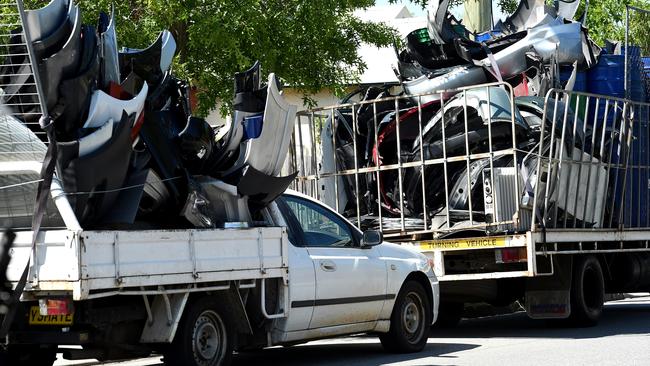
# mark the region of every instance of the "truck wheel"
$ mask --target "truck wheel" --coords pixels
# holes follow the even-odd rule
[[[32,347],[24,346],[11,346],[6,350],[0,350],[0,365],[25,366],[52,366],[56,360],[57,348],[56,346],[45,346],[39,348],[37,345]]]
[[[598,260],[594,256],[576,257],[572,281],[571,294],[571,313],[569,319],[572,324],[578,326],[592,326],[597,324],[602,314],[604,299],[604,278],[601,266]]]
[[[225,366],[230,364],[234,348],[235,340],[234,327],[225,304],[210,297],[203,297],[189,304],[182,318],[177,332],[169,350],[164,353],[164,361],[166,365],[181,366]]]
[[[439,306],[438,317],[433,327],[438,328],[452,328],[457,326],[461,319],[464,311],[464,303],[460,302],[441,302]]]
[[[389,332],[384,334],[380,335],[380,340],[383,347],[390,352],[404,353],[420,352],[425,346],[428,339],[428,332],[429,326],[432,320],[431,307],[426,293],[421,285],[414,281],[409,281],[404,284],[398,295],[392,312],[390,328]]]

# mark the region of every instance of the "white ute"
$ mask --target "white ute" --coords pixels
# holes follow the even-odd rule
[[[418,352],[426,346],[429,326],[436,320],[439,301],[438,282],[427,257],[406,247],[383,242],[380,232],[361,232],[344,218],[319,202],[294,192],[287,192],[263,211],[255,228],[209,230],[87,231],[70,229],[45,231],[36,249],[35,260],[19,311],[9,335],[7,351],[2,355],[13,365],[52,365],[57,351],[70,359],[96,358],[102,360],[130,358],[158,353],[163,355],[166,365],[226,365],[230,363],[233,351],[294,344],[320,338],[359,333],[378,333],[385,349],[396,352]],[[15,286],[31,252],[31,232],[18,232],[8,276]],[[83,349],[58,347],[63,344],[83,345]]]

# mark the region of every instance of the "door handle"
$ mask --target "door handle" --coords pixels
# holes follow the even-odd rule
[[[332,272],[336,270],[336,265],[333,261],[327,260],[322,260],[321,262],[320,260],[320,265],[321,269],[328,272]]]

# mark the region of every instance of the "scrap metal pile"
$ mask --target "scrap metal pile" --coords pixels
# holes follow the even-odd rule
[[[81,9],[71,0],[52,0],[46,7],[26,12],[26,20],[36,60],[35,68],[42,84],[42,96],[53,121],[56,140],[56,178],[52,188],[57,200],[65,199],[82,228],[113,228],[136,223],[144,227],[223,227],[232,222],[245,226],[256,221],[259,210],[283,192],[295,176],[280,177],[280,167],[284,162],[297,108],[284,102],[277,78],[272,73],[264,85],[260,79],[260,66],[257,62],[250,70],[235,75],[235,96],[232,125],[217,131],[204,120],[193,115],[189,83],[174,77],[171,68],[177,45],[170,31],[163,31],[147,49],[118,48],[115,18],[102,13],[96,26],[82,23]],[[48,140],[38,124],[40,116],[38,95],[28,54],[17,49],[25,44],[23,29],[16,29],[9,42],[15,49],[0,68],[0,82],[3,86],[2,102],[8,110],[0,118],[0,137],[9,139],[0,144],[0,159],[21,162],[43,162]],[[21,184],[4,191],[2,199],[9,212],[10,226],[30,227],[36,184]],[[0,186],[38,179],[37,169],[4,171],[0,175]],[[54,224],[62,222],[56,210],[49,209],[45,217]],[[55,191],[56,184],[62,185],[62,191]]]
[[[552,182],[552,177],[537,178],[538,151],[547,156],[552,146],[564,144],[565,160],[618,163],[616,140],[618,133],[613,122],[603,131],[601,126],[594,127],[594,100],[589,111],[585,111],[584,104],[574,112],[575,99],[559,98],[555,112],[544,117],[544,95],[553,88],[573,89],[581,75],[600,70],[599,58],[602,51],[589,37],[587,30],[582,24],[586,14],[579,20],[573,20],[579,3],[560,1],[555,9],[542,0],[522,0],[514,14],[498,24],[491,32],[473,38],[447,10],[449,0],[442,0],[429,19],[428,28],[415,30],[406,37],[404,49],[398,51],[398,64],[395,69],[406,97],[383,99],[392,96],[388,88],[371,87],[361,91],[361,102],[353,107],[339,109],[327,120],[322,138],[324,160],[321,173],[352,171],[358,168],[392,166],[438,159],[438,163],[399,169],[390,168],[363,174],[346,173],[338,177],[338,207],[342,213],[355,218],[359,213],[364,227],[377,227],[381,216],[383,230],[399,229],[396,219],[407,219],[406,227],[422,228],[423,219],[428,221],[430,229],[461,229],[497,221],[484,194],[492,188],[484,186],[491,170],[513,168],[520,177],[519,206],[531,213],[536,183]],[[580,201],[588,210],[577,209],[577,195],[555,186],[550,187],[550,202],[559,213],[559,221],[589,227],[602,227],[602,221],[614,216],[613,208],[591,203],[605,192],[608,178],[593,166],[582,173],[593,177],[588,189],[593,191],[590,203]],[[515,153],[469,160],[459,159],[443,163],[442,159],[509,150]],[[326,179],[324,194],[334,198],[334,182]],[[468,88],[463,94],[453,89],[493,82],[491,87]],[[608,116],[613,121],[621,118],[621,110],[611,107]],[[530,214],[527,221],[519,211],[521,224],[530,225]],[[545,126],[546,135],[540,142],[540,130]],[[556,126],[555,138],[551,141],[551,126]],[[582,123],[586,112],[590,116],[586,126]],[[514,226],[500,226],[501,230],[512,230]],[[505,219],[512,220],[513,211]],[[343,103],[353,100],[351,95]]]

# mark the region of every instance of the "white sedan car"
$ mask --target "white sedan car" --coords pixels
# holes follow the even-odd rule
[[[290,315],[277,324],[273,343],[288,343],[339,335],[368,332],[379,333],[382,345],[389,350],[399,352],[416,352],[422,350],[427,341],[429,326],[436,321],[439,301],[439,287],[429,259],[413,249],[383,241],[380,233],[376,231],[361,232],[342,216],[316,200],[290,190],[275,202],[288,228],[290,246],[289,261]]]

